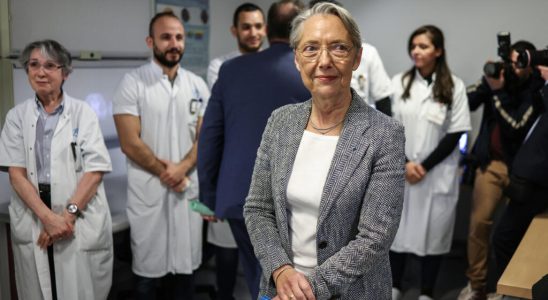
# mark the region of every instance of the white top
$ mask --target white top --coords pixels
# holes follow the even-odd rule
[[[454,151],[440,163],[433,167],[419,183],[412,185],[405,183],[403,210],[399,228],[392,246],[391,250],[398,252],[408,252],[420,255],[434,255],[448,253],[451,245],[455,216],[455,209],[458,198],[459,184],[458,164],[460,156],[459,150],[456,146]],[[392,101],[392,110],[394,118],[402,123],[405,128],[405,154],[410,161],[421,162],[437,147],[441,139],[448,133],[467,131],[471,129],[468,103],[465,85],[459,78],[451,76],[454,83],[453,100],[450,110],[446,105],[436,102],[432,95],[433,83],[429,85],[427,81],[417,72],[410,90],[410,98],[402,100],[404,86],[401,73],[393,78],[394,94]],[[435,73],[432,78],[435,82]]]
[[[374,106],[375,102],[391,95],[393,91],[390,78],[387,74],[382,61],[375,47],[364,42],[362,45],[363,50],[361,62],[357,70],[354,71],[352,75],[351,86],[370,106]]]
[[[237,245],[230,228],[228,222],[224,221],[220,221],[216,222],[209,222],[208,226],[207,241],[212,244],[220,247],[229,248],[237,248]],[[212,89],[214,84],[217,80],[220,68],[224,62],[228,60],[241,55],[240,51],[234,51],[229,53],[211,60],[211,61],[208,67],[207,76],[207,80],[210,90]]]
[[[241,55],[242,54],[238,51],[234,51],[229,53],[211,60],[208,67],[207,76],[207,83],[210,90],[212,89],[214,84],[217,80],[220,68],[224,62],[228,60],[236,57]]]
[[[202,220],[199,214],[191,211],[187,200],[198,199],[198,184],[196,172],[189,173],[190,185],[183,193],[173,192],[160,182],[159,178],[145,170],[132,161],[128,159],[128,190],[127,213],[131,229],[133,261],[133,271],[138,275],[146,277],[159,277],[169,273],[189,274],[201,264],[201,242]],[[210,93],[203,79],[183,68],[179,68],[173,85],[157,63],[153,61],[132,71],[124,76],[113,98],[113,114],[128,114],[140,117],[141,127],[141,139],[152,151],[156,157],[173,161],[180,161],[192,147],[196,137],[196,125],[199,117],[203,115]]]
[[[304,131],[289,180],[287,189],[288,211],[288,215],[290,235],[290,241],[294,257],[293,261],[295,269],[303,273],[310,274],[317,265],[317,251],[316,244],[317,222],[319,214],[319,208],[323,190],[335,151],[339,137],[337,136],[326,136],[313,133],[308,131]]]

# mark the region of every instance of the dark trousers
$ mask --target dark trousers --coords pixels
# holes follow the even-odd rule
[[[441,265],[442,255],[427,255],[425,256],[416,256],[419,258],[421,266],[421,294],[431,296],[433,295],[433,291],[438,273]],[[401,284],[405,269],[406,261],[411,254],[405,253],[400,253],[389,251],[389,255],[392,274],[393,286],[401,290]]]
[[[150,300],[161,299],[192,300],[194,293],[193,275],[181,274],[169,274],[159,278],[151,278],[135,275],[136,284],[135,295],[137,300]]]
[[[260,280],[262,270],[258,261],[255,255],[245,223],[243,219],[226,219],[228,221],[237,244],[241,263],[246,281],[251,294],[251,299],[257,299],[258,297]]]
[[[216,269],[217,296],[217,300],[234,300],[233,294],[236,280],[238,265],[238,249],[234,248],[227,248],[213,245],[215,254]]]
[[[518,246],[532,220],[536,215],[545,211],[548,207],[548,188],[537,186],[533,188],[532,194],[527,196],[526,199],[511,199],[503,214],[495,231],[493,238],[494,251],[496,263],[497,279],[501,276]]]
[[[57,300],[57,294],[54,263],[54,258],[53,245],[47,247],[48,260],[49,266],[50,277],[52,293],[52,299]],[[51,210],[51,201],[50,184],[39,184],[39,191],[40,197],[47,207]]]

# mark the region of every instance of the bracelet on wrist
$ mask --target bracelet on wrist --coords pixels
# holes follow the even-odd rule
[[[288,266],[281,270],[276,276],[274,280],[275,285],[277,286],[277,282],[279,278],[282,274],[283,273],[287,270],[292,268],[289,264]]]

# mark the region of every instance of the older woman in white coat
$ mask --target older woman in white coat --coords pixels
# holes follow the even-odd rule
[[[465,86],[460,79],[452,75],[447,65],[443,33],[436,26],[428,25],[419,28],[412,33],[408,42],[408,52],[414,63],[413,67],[405,73],[396,75],[393,79],[394,92],[393,99],[393,116],[404,125],[406,140],[405,150],[407,161],[404,205],[399,229],[391,249],[390,255],[393,279],[393,299],[399,299],[401,295],[401,281],[407,253],[411,253],[420,257],[422,266],[421,299],[431,299],[442,255],[450,250],[459,187],[458,182],[458,171],[459,153],[457,145],[461,134],[471,129]]]
[[[295,62],[305,85],[311,92],[313,98],[303,103],[285,106],[273,112],[267,124],[257,156],[251,186],[244,208],[245,221],[257,256],[262,266],[261,293],[277,300],[317,299],[386,299],[390,297],[391,281],[388,253],[400,218],[404,180],[404,145],[403,128],[395,121],[367,105],[350,86],[353,71],[359,66],[362,51],[360,35],[357,24],[345,9],[331,3],[321,3],[302,13],[293,20],[290,43],[295,50]]]
[[[20,299],[106,299],[111,286],[112,268],[112,241],[111,218],[102,183],[102,173],[111,171],[111,164],[95,112],[84,102],[71,97],[61,88],[72,69],[70,54],[63,46],[51,39],[30,43],[22,52],[20,60],[28,75],[29,82],[36,95],[10,110],[0,137],[0,168],[8,172],[13,191],[9,209],[17,291]]]

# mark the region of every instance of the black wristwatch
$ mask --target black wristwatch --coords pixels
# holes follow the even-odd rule
[[[77,217],[80,217],[81,215],[81,213],[77,205],[73,203],[69,203],[66,207],[66,208],[68,212],[69,213]]]

